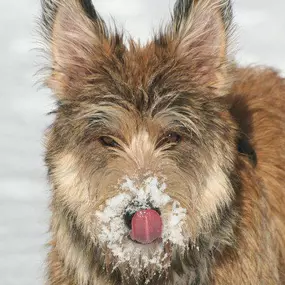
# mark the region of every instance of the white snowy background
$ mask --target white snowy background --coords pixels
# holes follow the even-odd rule
[[[39,90],[34,75],[38,67],[35,65],[37,54],[33,49],[37,46],[35,42],[36,18],[40,10],[39,0],[0,0],[0,7],[0,285],[38,285],[43,284],[44,262],[46,250],[45,245],[48,239],[48,224],[49,214],[48,210],[49,188],[46,181],[46,172],[43,161],[43,132],[50,122],[50,118],[45,114],[52,109],[53,105],[49,91],[43,89]],[[276,67],[285,75],[285,19],[284,15],[285,7],[285,1],[279,0],[235,0],[235,17],[238,25],[239,51],[237,55],[238,60],[244,64],[266,64]],[[169,12],[174,4],[174,0],[94,0],[94,4],[108,22],[111,15],[133,35],[144,40],[148,38],[155,27],[169,19]]]

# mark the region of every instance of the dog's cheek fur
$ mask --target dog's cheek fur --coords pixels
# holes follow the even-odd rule
[[[51,233],[52,233],[51,251],[48,257],[49,267],[49,276],[51,284],[67,284],[73,285],[75,279],[80,284],[88,284],[96,275],[96,280],[100,281],[101,277],[97,277],[99,269],[104,267],[100,250],[96,245],[96,240],[93,240],[90,231],[94,213],[94,205],[92,205],[92,193],[90,187],[90,183],[91,173],[89,176],[86,167],[78,162],[78,157],[73,153],[69,151],[58,150],[56,146],[58,142],[55,135],[49,134],[46,139],[48,148],[46,159],[49,170],[49,176],[50,182],[53,187],[53,197],[50,207],[52,211]],[[102,284],[105,282],[102,276]]]

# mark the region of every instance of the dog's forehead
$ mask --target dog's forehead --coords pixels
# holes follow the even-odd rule
[[[123,62],[124,66],[125,74],[127,77],[126,79],[133,83],[133,87],[137,87],[142,86],[147,89],[150,78],[157,72],[159,68],[161,68],[163,63],[161,58],[161,54],[157,50],[154,44],[151,43],[143,47],[138,45],[133,44],[128,50],[125,54]]]
[[[170,91],[165,89],[148,89],[142,86],[123,86],[124,88],[113,89],[113,93],[106,91],[88,98],[86,101],[81,102],[77,116],[91,119],[93,125],[97,124],[100,130],[103,125],[107,130],[111,130],[115,133],[137,133],[138,130],[145,129],[152,135],[157,136],[158,133],[164,131],[172,131],[181,130],[181,128],[198,129],[200,124],[205,124],[207,119],[220,118],[214,114],[220,113],[224,108],[213,102],[206,102],[202,95],[189,92]],[[94,89],[98,88],[94,85]]]
[[[139,110],[135,104],[124,99],[122,99],[120,95],[110,95],[106,97],[115,97],[109,101],[103,98],[102,100],[94,104],[81,104],[80,110],[76,117],[81,118],[88,119],[93,126],[97,125],[99,129],[104,128],[113,133],[116,134],[120,133],[124,135],[130,134],[147,133],[153,135],[157,133],[163,127],[161,122],[157,119],[151,114],[151,110],[148,112],[144,112],[141,110]]]
[[[109,92],[125,98],[133,96],[137,100],[144,91],[144,96],[148,96],[148,100],[153,95],[154,90],[161,89],[156,93],[161,93],[162,89],[164,89],[163,94],[173,89],[174,83],[179,81],[180,85],[182,82],[181,77],[178,81],[178,75],[181,71],[181,67],[176,64],[176,60],[173,54],[172,54],[170,45],[163,48],[157,46],[154,41],[142,46],[133,42],[127,50],[120,57],[103,50],[101,55],[102,57],[100,66],[96,64],[95,72],[90,77],[89,82],[94,82],[93,88],[103,89],[101,93]],[[192,84],[188,77],[187,83],[187,87]]]

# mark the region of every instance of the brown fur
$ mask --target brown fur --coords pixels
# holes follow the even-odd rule
[[[285,175],[285,81],[273,70],[262,68],[239,68],[231,61],[229,45],[231,30],[231,9],[229,1],[223,0],[177,1],[172,23],[151,42],[142,47],[131,40],[127,48],[122,35],[110,32],[88,0],[44,0],[43,5],[43,29],[52,60],[47,84],[53,91],[58,101],[55,122],[46,135],[46,161],[53,193],[51,207],[52,212],[50,253],[48,257],[48,285],[167,284],[200,284],[285,284],[285,192],[283,188]],[[167,185],[166,193],[188,211],[182,233],[187,241],[183,247],[167,241],[163,246],[167,259],[168,265],[160,272],[155,264],[138,272],[132,272],[130,264],[125,263],[115,267],[117,258],[100,240],[101,226],[95,212],[104,209],[106,201],[123,191],[117,184],[127,175],[141,185],[149,175],[155,175]],[[115,140],[117,144],[109,147],[103,144],[101,139],[106,136]],[[176,142],[168,142],[168,135],[172,133],[179,134],[182,139]],[[166,217],[171,210],[169,205],[160,210],[162,217]]]

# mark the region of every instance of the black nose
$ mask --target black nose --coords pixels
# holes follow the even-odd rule
[[[161,211],[157,208],[155,208],[151,206],[147,207],[138,208],[136,211],[126,210],[126,211],[124,215],[124,219],[126,226],[130,229],[132,229],[132,221],[133,217],[137,211],[149,209],[155,210],[159,215],[161,215]]]
[[[135,213],[135,212],[126,211],[126,212],[124,216],[125,223],[128,228],[131,229],[132,227],[132,219]]]

